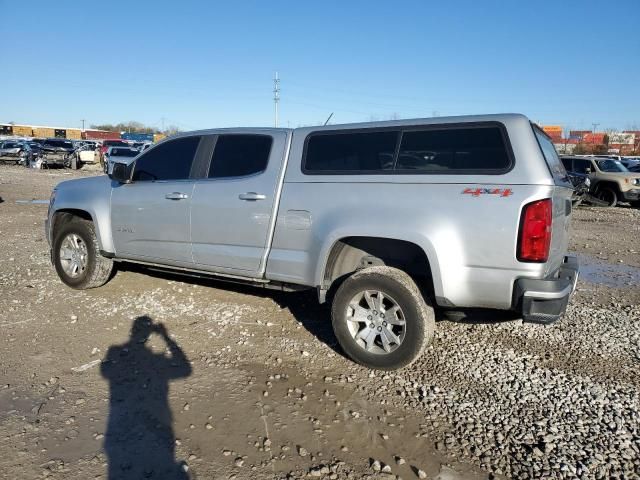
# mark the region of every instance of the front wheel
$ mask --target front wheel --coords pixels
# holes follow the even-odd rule
[[[61,280],[68,286],[75,289],[87,289],[101,286],[109,280],[113,267],[113,261],[100,255],[99,248],[94,226],[92,222],[79,218],[74,218],[56,231],[54,235],[53,246],[53,262],[57,273]]]
[[[610,207],[615,207],[617,203],[617,194],[613,189],[606,187],[599,189],[596,195],[598,199],[599,199],[606,203]]]
[[[435,328],[435,320],[433,308],[427,304],[418,287],[410,276],[401,270],[384,266],[375,266],[358,271],[345,280],[336,292],[332,307],[332,322],[335,335],[346,354],[355,361],[370,368],[385,370],[392,370],[405,367],[417,359],[432,340]]]

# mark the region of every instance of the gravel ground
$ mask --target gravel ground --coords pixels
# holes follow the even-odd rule
[[[564,318],[552,326],[527,325],[490,312],[451,322],[440,315],[436,338],[423,357],[407,370],[385,374],[365,370],[342,356],[331,331],[327,308],[318,306],[311,293],[281,294],[211,281],[193,280],[131,268],[121,271],[103,288],[79,292],[64,288],[50,265],[42,225],[47,205],[17,204],[16,200],[47,199],[54,184],[69,177],[96,174],[95,170],[39,171],[0,165],[0,234],[4,244],[0,254],[0,478],[301,478],[430,478],[434,479],[527,478],[640,478],[640,420],[639,416],[640,316],[640,211],[627,208],[605,209],[579,207],[574,214],[571,250],[579,254],[586,272]]]

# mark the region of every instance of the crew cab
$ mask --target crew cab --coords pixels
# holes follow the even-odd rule
[[[115,163],[110,175],[61,182],[52,192],[46,227],[53,265],[64,284],[77,289],[99,287],[108,281],[117,262],[128,262],[285,290],[308,288],[317,290],[319,302],[331,302],[332,325],[339,343],[349,357],[371,368],[394,369],[408,365],[420,355],[433,338],[435,326],[434,308],[458,309],[475,308],[514,310],[527,322],[550,323],[562,316],[579,276],[576,257],[566,256],[571,212],[572,187],[549,137],[522,114],[502,114],[379,122],[289,129],[265,128],[216,129],[177,134],[149,148],[129,163]]]

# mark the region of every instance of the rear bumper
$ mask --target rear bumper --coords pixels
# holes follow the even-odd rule
[[[570,297],[575,289],[578,277],[579,264],[576,256],[566,256],[563,264],[557,272],[551,278],[543,279],[518,279],[515,284],[514,293],[514,306],[522,315],[523,321],[546,324],[552,323],[558,319],[565,311]]]

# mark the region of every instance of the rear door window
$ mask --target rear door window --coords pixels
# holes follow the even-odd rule
[[[574,171],[578,173],[585,174],[587,173],[587,169],[592,169],[591,161],[589,160],[584,160],[574,159]]]
[[[208,173],[208,178],[217,178],[240,177],[256,174],[265,170],[268,163],[272,142],[272,137],[267,135],[221,135],[217,138]]]
[[[310,135],[307,140],[303,166],[303,172],[309,174],[327,174],[338,173],[342,174],[355,173],[377,173],[393,169],[395,152],[399,137],[399,130],[387,130],[383,131],[355,132],[351,133],[347,131],[327,133],[324,132]]]
[[[549,169],[554,179],[555,185],[571,186],[565,169],[550,138],[536,126],[532,126],[539,145]]]
[[[404,173],[445,173],[481,172],[494,173],[504,171],[511,167],[511,163],[504,137],[499,127],[471,127],[465,128],[429,129],[403,132],[396,168]]]
[[[201,139],[201,136],[189,136],[165,142],[146,152],[137,159],[133,176],[134,181],[179,180],[188,179],[197,149]]]

